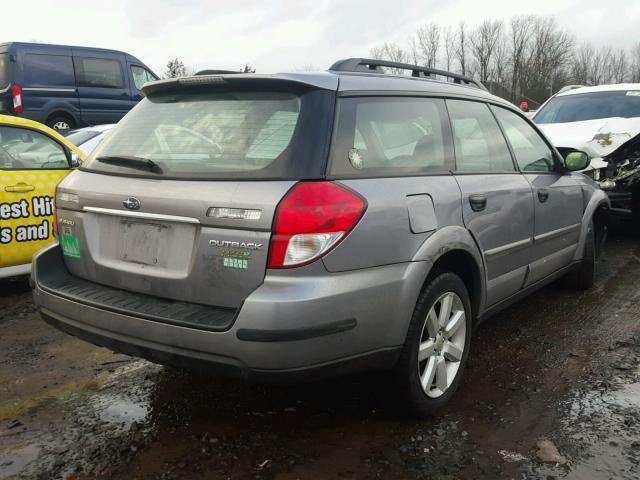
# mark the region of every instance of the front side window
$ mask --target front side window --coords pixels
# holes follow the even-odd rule
[[[332,156],[332,164],[331,171],[333,175],[363,176],[414,174],[434,172],[446,172],[451,170],[451,156],[447,151],[443,125],[444,105],[442,100],[423,98],[406,98],[386,97],[372,98],[346,98],[340,101],[336,139]]]
[[[70,56],[58,55],[33,54],[27,53],[24,57],[23,72],[24,70],[24,86],[31,87],[53,86],[54,87],[75,87],[75,82],[72,58]]]
[[[131,66],[131,71],[135,86],[139,91],[145,83],[157,80],[157,77],[150,72],[146,69],[142,67],[136,66]]]
[[[29,170],[52,169],[65,169],[69,168],[67,157],[63,147],[53,139],[41,133],[35,131],[17,127],[0,126],[0,170]]]
[[[79,85],[87,87],[114,88],[123,88],[124,84],[121,66],[118,60],[89,58],[75,57],[76,74]]]
[[[494,107],[494,111],[510,143],[521,171],[526,172],[549,172],[554,170],[554,156],[552,151],[538,133],[522,118],[518,115],[503,108]]]
[[[478,102],[458,100],[447,100],[447,106],[450,115],[453,133],[456,158],[456,170],[460,172],[506,172],[515,171],[515,167],[507,144],[493,115],[486,104]]]

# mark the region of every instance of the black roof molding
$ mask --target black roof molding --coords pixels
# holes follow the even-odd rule
[[[349,72],[376,73],[380,74],[384,73],[382,67],[412,71],[411,76],[416,78],[433,79],[436,77],[444,77],[453,83],[471,86],[486,90],[486,87],[480,82],[471,78],[458,74],[446,71],[415,65],[383,60],[360,58],[348,58],[336,62],[330,67],[329,71],[340,72]]]

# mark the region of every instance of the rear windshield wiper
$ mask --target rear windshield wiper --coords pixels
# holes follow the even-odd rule
[[[160,166],[152,160],[135,156],[102,156],[96,158],[97,161],[108,164],[133,168],[136,169],[148,170],[158,174],[163,172]]]

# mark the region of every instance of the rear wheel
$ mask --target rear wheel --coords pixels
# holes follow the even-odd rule
[[[447,403],[457,389],[468,355],[471,333],[471,312],[469,296],[465,285],[457,275],[449,272],[443,272],[434,275],[420,295],[410,325],[406,341],[396,368],[396,378],[412,410],[419,416],[425,416],[432,413]]]
[[[595,283],[596,261],[595,233],[593,220],[589,224],[584,249],[584,255],[582,260],[578,266],[565,277],[565,284],[570,288],[581,290],[586,290],[592,287]]]
[[[75,123],[73,119],[69,116],[65,114],[59,113],[53,113],[47,120],[46,124],[51,128],[58,131],[66,131],[75,128]]]

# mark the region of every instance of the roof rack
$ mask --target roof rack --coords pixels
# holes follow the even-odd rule
[[[438,76],[446,78],[457,84],[473,86],[485,90],[487,88],[480,82],[462,75],[445,71],[421,66],[383,60],[360,58],[348,58],[336,62],[330,67],[330,71],[384,73],[381,67],[385,67],[404,70],[408,70],[412,72],[411,76],[421,78],[432,78]]]

